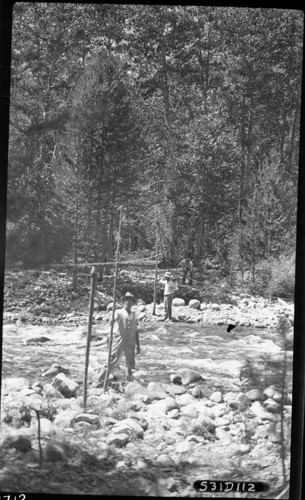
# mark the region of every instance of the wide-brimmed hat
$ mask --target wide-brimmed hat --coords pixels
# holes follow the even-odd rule
[[[171,278],[171,276],[170,272],[166,272],[164,276],[170,278]]]
[[[133,296],[130,292],[126,292],[124,295],[124,299],[132,299],[134,301],[135,299],[134,294]]]

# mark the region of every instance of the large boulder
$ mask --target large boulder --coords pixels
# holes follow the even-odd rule
[[[181,385],[178,385],[173,383],[174,384],[168,384],[165,386],[164,386],[167,392],[172,395],[180,395],[186,393],[187,389],[187,388]],[[179,377],[180,384],[181,384],[181,377]]]
[[[143,415],[138,412],[135,412],[131,411],[129,412],[128,413],[128,418],[130,418],[132,419],[141,426],[144,431],[147,430],[148,426],[148,422],[146,420],[143,416]]]
[[[219,311],[221,310],[220,305],[216,303],[212,303],[211,305],[210,303],[210,308],[214,311]]]
[[[200,306],[200,301],[196,299],[192,299],[191,301],[190,299],[189,306],[190,308],[194,309],[198,309]]]
[[[50,341],[51,339],[45,336],[35,336],[28,338],[25,342],[26,345],[34,344],[39,343],[44,343]]]
[[[225,403],[219,403],[212,407],[212,412],[215,418],[220,417],[221,417],[226,414],[229,413],[230,409],[229,405]]]
[[[158,399],[163,399],[167,397],[168,395],[164,388],[159,384],[154,382],[150,382],[147,387],[147,391],[148,395],[151,400]]]
[[[136,437],[143,438],[143,430],[142,426],[133,419],[131,418],[127,418],[115,424],[112,428],[112,432],[116,434],[127,434],[129,435],[135,433]]]
[[[251,400],[242,392],[235,393],[233,392],[227,392],[223,397],[224,401],[229,405],[232,410],[246,411],[250,406],[251,404]]]
[[[161,467],[172,467],[174,463],[170,456],[169,456],[165,454],[162,454],[158,456],[156,460],[156,464],[160,466]]]
[[[175,373],[174,373],[170,375],[170,382],[171,380],[172,384],[176,384],[181,385],[182,381],[181,380],[181,376]]]
[[[55,376],[59,373],[69,374],[69,370],[66,368],[57,363],[54,363],[49,369],[42,373],[43,378],[44,377],[49,376]]]
[[[221,403],[222,401],[222,393],[219,391],[215,391],[215,392],[211,394],[210,399],[212,401],[217,403]]]
[[[128,443],[129,439],[129,435],[125,433],[121,433],[119,434],[114,434],[110,436],[107,438],[107,442],[108,446],[112,445],[121,447],[126,445]]]
[[[283,404],[286,405],[291,404],[291,400],[288,395],[284,394],[283,396],[280,392],[276,391],[273,395],[272,398],[273,398],[275,402],[280,403],[282,402],[282,398],[283,400]]]
[[[263,393],[258,389],[252,389],[246,393],[246,396],[252,401],[263,401],[265,398]]]
[[[52,384],[45,384],[45,385],[43,388],[43,395],[48,398],[52,399],[59,399],[64,398],[64,397],[59,390],[55,388]]]
[[[267,411],[273,413],[279,413],[281,409],[281,405],[271,398],[266,399],[263,404]]]
[[[6,378],[2,381],[4,394],[6,392],[8,392],[21,391],[22,389],[31,387],[30,386],[30,382],[27,378],[21,377],[13,377],[11,378]]]
[[[66,451],[66,447],[64,443],[61,442],[56,440],[52,440],[47,443],[43,450],[44,456],[46,461],[51,462],[62,461],[66,461],[67,459]]]
[[[273,398],[274,394],[276,394],[278,391],[276,387],[274,386],[270,386],[268,387],[264,390],[264,394],[266,398]]]
[[[52,422],[48,419],[44,417],[41,417],[40,420],[40,429],[41,435],[47,435],[55,433],[55,427]],[[36,421],[31,427],[35,433],[38,431],[38,424],[37,419]]]
[[[190,418],[197,418],[199,414],[199,412],[197,408],[195,407],[193,403],[182,406],[180,411],[181,415],[182,416]]]
[[[194,387],[191,390],[191,396],[192,394],[195,398],[199,398],[203,396],[203,393],[200,387],[198,385]]]
[[[263,421],[264,420],[275,421],[279,421],[280,417],[279,416],[267,411],[265,407],[258,401],[254,401],[256,402],[253,402],[249,410],[253,413]]]
[[[14,448],[19,451],[25,452],[30,450],[32,448],[30,436],[21,433],[17,433],[15,434],[7,437],[2,444],[3,449],[4,448]]]
[[[74,417],[74,421],[75,423],[82,422],[86,422],[90,424],[99,424],[100,420],[98,415],[94,414],[86,413],[82,413],[80,414],[79,414]]]
[[[194,370],[188,368],[184,368],[177,371],[177,374],[181,377],[181,381],[183,385],[188,385],[193,382],[197,381],[202,380],[202,377],[200,373]]]
[[[74,421],[75,416],[80,413],[75,410],[63,410],[65,411],[60,411],[56,416],[54,420],[54,425],[61,428],[71,427]]]
[[[207,303],[201,303],[200,306],[200,310],[202,311],[207,310],[209,306],[208,305]]]
[[[53,386],[66,398],[71,398],[75,396],[78,388],[78,384],[72,380],[68,378],[65,374],[61,373],[59,373],[54,379],[52,383]]]
[[[148,391],[147,388],[136,382],[129,382],[125,388],[125,397],[132,400],[133,399],[138,399],[139,395],[143,396],[143,397],[148,395]]]
[[[181,298],[176,297],[176,298],[173,299],[172,305],[176,307],[185,306],[185,300]]]
[[[174,409],[179,409],[179,405],[175,399],[171,397],[168,397],[164,399],[148,405],[147,409],[149,412],[156,413],[166,414],[168,412]]]
[[[182,406],[183,406],[197,402],[196,398],[190,394],[186,393],[185,394],[179,395],[176,396],[176,400],[179,405]]]

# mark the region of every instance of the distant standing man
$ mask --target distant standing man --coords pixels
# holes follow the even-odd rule
[[[172,278],[171,274],[167,271],[164,276],[164,280],[161,280],[161,284],[165,285],[164,286],[164,301],[166,313],[165,318],[164,316],[163,321],[165,320],[172,321],[172,304],[174,292],[176,291],[177,287]]]
[[[192,262],[190,254],[188,253],[182,261],[181,260],[177,267],[182,267],[182,284],[185,284],[186,277],[187,277],[189,273],[189,282],[190,286],[192,284],[193,276],[193,262]]]
[[[132,372],[135,368],[135,350],[138,355],[140,352],[140,348],[139,337],[137,327],[137,320],[136,313],[130,309],[136,300],[131,293],[127,292],[124,297],[124,305],[122,309],[116,311],[114,317],[115,322],[111,357],[108,376],[114,368],[119,362],[124,351],[126,366],[126,376],[128,381],[132,381],[133,377]],[[99,381],[103,383],[106,373],[106,367],[104,367],[100,373]]]

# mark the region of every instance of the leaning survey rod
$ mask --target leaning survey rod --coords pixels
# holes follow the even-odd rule
[[[156,306],[157,288],[157,283],[158,265],[158,237],[156,234],[156,256],[155,269],[154,288],[154,301],[153,310],[152,314],[154,315],[156,314],[155,309],[156,311]]]
[[[115,271],[114,279],[113,298],[113,303],[112,314],[111,325],[110,336],[108,356],[108,361],[107,366],[104,383],[104,391],[107,387],[107,385],[111,359],[112,350],[113,334],[114,318],[115,312],[116,298],[117,282],[118,264],[119,254],[119,250],[121,233],[122,219],[123,207],[121,204],[120,211],[120,217],[119,224],[118,239],[116,252]]]
[[[91,337],[92,326],[92,322],[94,303],[94,299],[96,284],[96,272],[95,267],[92,267],[91,272],[91,286],[89,304],[88,324],[87,337],[85,364],[85,368],[83,388],[83,403],[84,409],[86,412],[87,394],[87,380],[88,374],[89,356]]]

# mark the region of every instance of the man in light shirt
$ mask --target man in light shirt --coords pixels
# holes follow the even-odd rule
[[[124,297],[124,307],[121,309],[115,312],[114,320],[115,322],[111,357],[108,377],[114,368],[119,362],[122,355],[124,352],[126,364],[126,375],[127,381],[131,381],[133,378],[132,372],[135,368],[135,350],[138,355],[140,352],[140,346],[137,325],[137,320],[136,313],[131,309],[135,301],[134,297],[131,293],[127,292]],[[103,383],[106,373],[106,368],[103,368],[99,376],[100,383]]]
[[[161,280],[161,284],[165,285],[164,286],[164,302],[166,313],[166,315],[163,320],[173,321],[172,320],[172,304],[174,292],[176,291],[177,287],[177,286],[172,279],[171,273],[167,272],[166,272],[164,276],[164,280]]]

